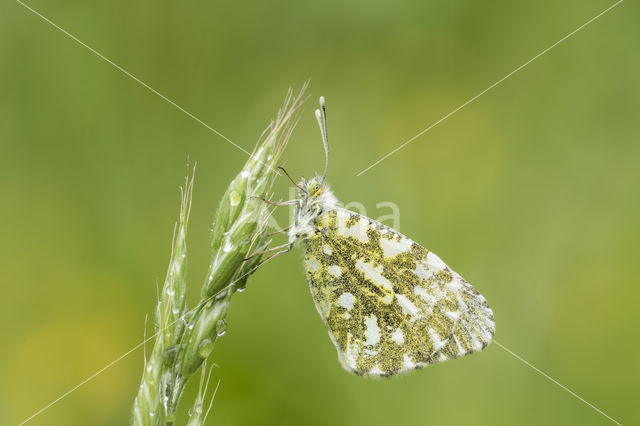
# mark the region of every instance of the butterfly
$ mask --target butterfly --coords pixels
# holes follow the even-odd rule
[[[303,245],[305,272],[317,310],[328,327],[331,340],[336,347],[341,364],[348,372],[368,376],[391,376],[482,350],[490,343],[496,330],[493,313],[484,297],[457,273],[450,268],[435,254],[394,229],[367,217],[340,207],[338,201],[325,180],[328,162],[328,142],[324,99],[320,98],[321,109],[316,111],[325,150],[325,169],[323,175],[295,183],[300,198],[294,201],[294,221],[289,230],[288,252],[294,245]]]

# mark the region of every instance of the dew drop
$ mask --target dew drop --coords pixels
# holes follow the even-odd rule
[[[215,327],[217,336],[219,337],[223,336],[226,332],[226,321],[223,319],[219,319],[221,320],[218,320]]]
[[[233,248],[233,246],[231,242],[231,238],[227,236],[223,250],[226,253],[230,252]]]
[[[189,409],[188,411],[188,415],[189,417],[193,417],[195,415],[201,415],[203,411],[202,409],[202,405],[200,404],[198,404],[194,407]]]
[[[236,191],[231,191],[229,195],[230,201],[230,205],[233,206],[237,206],[240,202],[240,194]]]
[[[198,354],[203,358],[207,358],[211,353],[213,349],[214,343],[209,339],[204,339],[198,348]]]
[[[236,291],[238,292],[242,292],[246,290],[247,280],[245,279],[238,282],[237,281],[236,287]]]

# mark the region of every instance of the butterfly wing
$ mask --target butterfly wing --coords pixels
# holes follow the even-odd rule
[[[356,374],[386,376],[415,369],[482,350],[491,340],[495,331],[494,316],[484,297],[433,253],[386,225],[345,209],[337,209],[321,213],[316,222],[316,232],[305,240],[305,269],[313,298],[319,312],[329,329],[329,333],[344,368]]]

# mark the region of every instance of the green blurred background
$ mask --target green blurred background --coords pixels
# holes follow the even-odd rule
[[[284,159],[294,177],[321,171],[324,157],[313,112],[319,94],[327,97],[332,154],[328,178],[342,201],[360,201],[372,217],[389,212],[374,205],[391,200],[401,208],[400,230],[434,251],[485,294],[495,312],[497,340],[624,424],[639,424],[638,395],[640,208],[640,101],[639,6],[628,0],[359,178],[358,172],[611,5],[613,1],[432,1],[214,2],[31,0],[28,4],[246,149],[250,149],[281,103],[287,89],[311,78],[310,97]],[[217,201],[247,156],[17,3],[0,4],[0,338],[0,424],[16,424],[143,340],[145,315],[154,313],[157,282],[164,278],[187,160],[199,162],[189,239],[191,300],[195,300],[207,265],[208,228]],[[215,378],[222,380],[208,424],[253,425],[608,424],[608,420],[495,345],[478,354],[390,380],[369,380],[344,373],[311,299],[298,251],[270,262],[251,278],[247,291],[234,297],[226,334],[214,348]],[[138,350],[30,422],[34,425],[126,425],[142,371],[142,350]],[[278,197],[288,196],[287,181],[278,181]]]

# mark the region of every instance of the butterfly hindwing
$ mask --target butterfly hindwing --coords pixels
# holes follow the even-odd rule
[[[346,370],[363,375],[391,375],[482,350],[491,340],[495,330],[493,314],[486,301],[475,289],[434,254],[405,236],[381,223],[345,209],[338,208],[321,213],[315,221],[315,231],[305,239],[305,268],[315,304],[328,327],[330,336],[338,351],[340,361]]]

